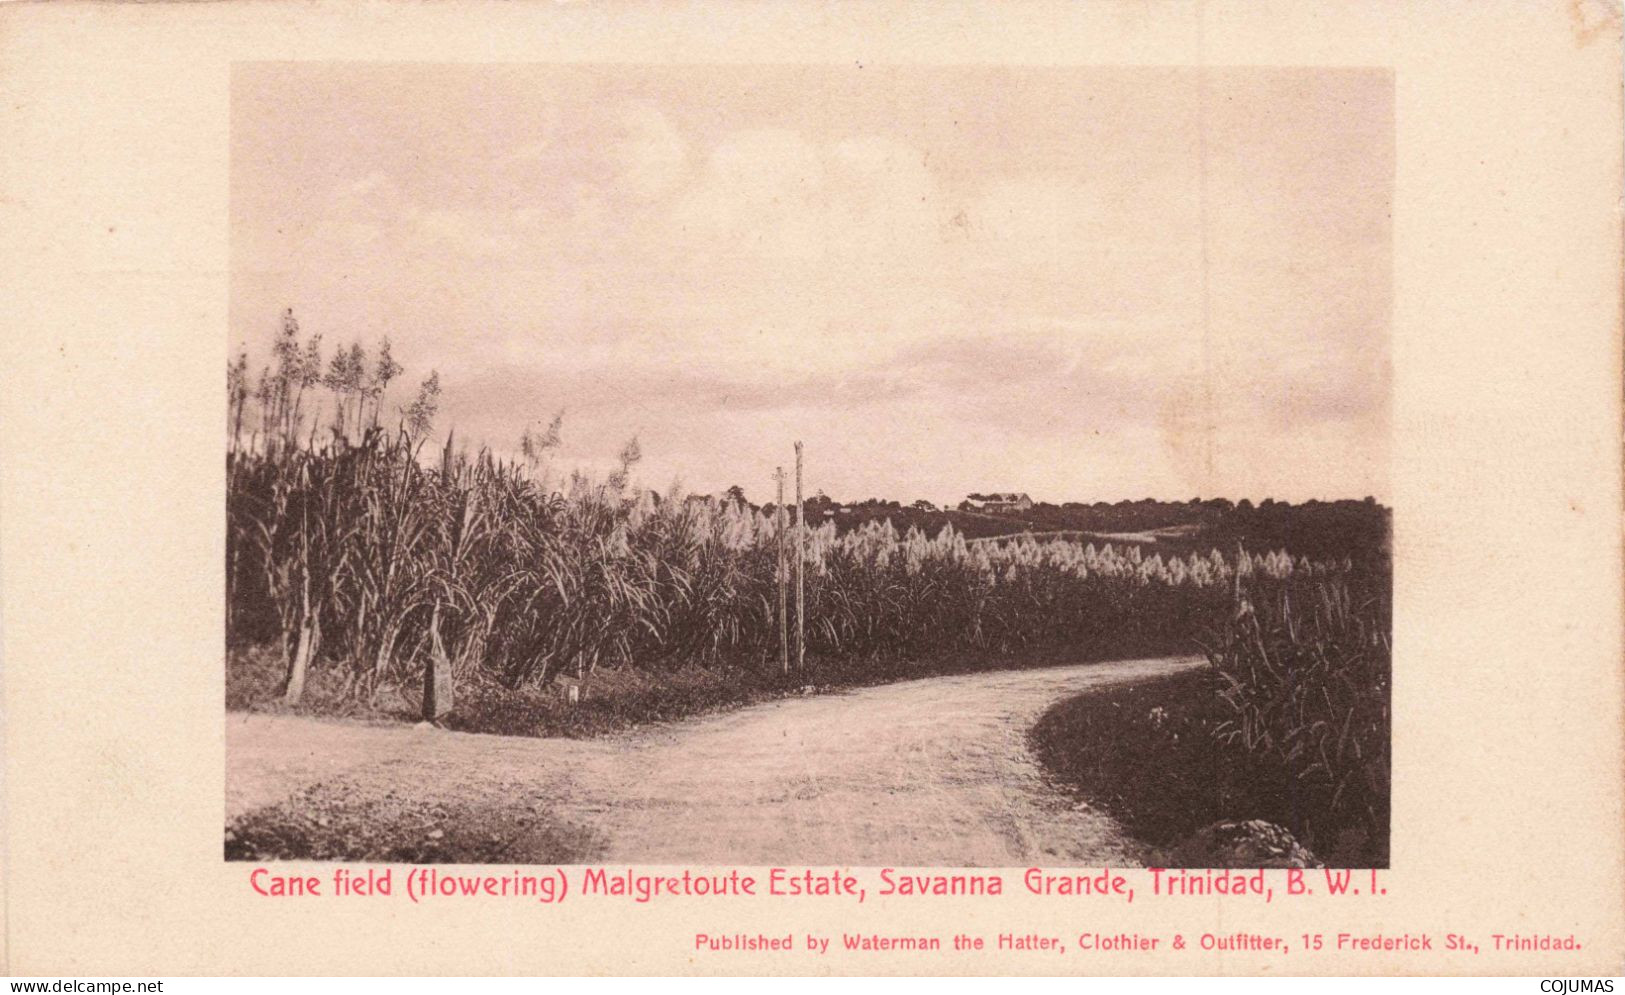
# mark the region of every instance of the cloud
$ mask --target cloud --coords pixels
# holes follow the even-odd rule
[[[489,185],[503,188],[516,204],[562,194],[568,198],[595,196],[637,202],[657,199],[681,182],[687,174],[689,151],[679,132],[658,108],[646,102],[634,101],[603,109],[588,117],[567,118],[557,113],[546,114],[538,127],[542,136],[496,158],[489,171]],[[494,188],[488,195],[501,199],[504,191]]]
[[[1114,466],[1123,478],[1183,490],[1215,472],[1256,483],[1309,439],[1347,459],[1386,449],[1389,260],[1380,167],[1361,165],[1365,122],[1315,156],[1256,141],[1257,113],[1210,143],[1227,158],[1200,170],[1184,112],[1138,117],[1128,109],[1185,93],[1121,90],[1113,112],[1075,129],[1013,91],[993,113],[957,109],[981,91],[949,92],[881,113],[843,116],[799,90],[682,92],[572,79],[556,91],[490,92],[518,109],[471,123],[350,113],[351,131],[259,139],[259,158],[234,178],[234,211],[234,314],[247,316],[245,339],[290,304],[331,342],[389,334],[413,373],[439,367],[447,385],[446,418],[494,440],[515,437],[525,418],[566,406],[580,459],[644,431],[651,461],[700,485],[800,432],[846,465],[854,488],[881,493],[886,479],[951,481],[986,468],[985,489],[1049,477],[1061,491],[1090,482],[1079,461]],[[1295,99],[1285,85],[1263,88],[1258,107]],[[1343,128],[1342,120],[1309,115],[1293,129]],[[484,90],[463,117],[486,113]]]
[[[715,146],[695,181],[673,206],[667,236],[685,252],[717,264],[790,265],[810,267],[832,284],[864,276],[863,267],[880,263],[906,270],[936,238],[944,202],[935,177],[920,164],[924,153],[899,143],[871,135],[820,144],[788,128],[730,132]]]

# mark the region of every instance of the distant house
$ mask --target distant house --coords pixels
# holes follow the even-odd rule
[[[1027,493],[1005,492],[983,494],[970,494],[959,506],[961,511],[976,511],[992,513],[1012,513],[1031,510],[1033,503]]]

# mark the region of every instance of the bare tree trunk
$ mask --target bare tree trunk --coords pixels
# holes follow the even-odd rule
[[[439,631],[439,613],[437,607],[431,619],[430,634],[430,651],[425,670],[422,716],[425,721],[436,722],[452,710],[454,702],[454,688],[452,676],[452,665],[443,645]]]
[[[787,595],[787,546],[786,517],[784,508],[785,492],[785,475],[782,466],[776,469],[777,497],[775,509],[775,520],[777,539],[778,624],[780,639],[780,656],[781,672],[789,673]]]
[[[393,656],[395,642],[398,637],[399,631],[395,625],[390,625],[381,635],[377,652],[374,660],[373,671],[375,683],[382,678]]]
[[[228,641],[233,637],[236,631],[235,621],[237,616],[236,603],[238,564],[241,539],[232,539],[233,531],[229,523],[227,533],[230,546],[227,567],[227,575],[225,579],[226,595],[225,613],[226,617],[226,630]]]
[[[309,666],[317,651],[320,639],[319,618],[307,611],[300,622],[298,643],[289,667],[284,694],[284,703],[295,706],[301,701]]]
[[[796,615],[797,627],[796,670],[801,671],[804,667],[805,652],[804,587],[806,530],[804,521],[803,476],[803,447],[800,441],[794,443],[796,458],[796,530],[797,556],[795,564],[796,574]]]
[[[307,520],[301,539],[299,634],[297,647],[289,666],[283,700],[288,704],[296,704],[301,700],[309,665],[314,657],[320,634],[317,610],[313,607],[311,598],[310,555]]]

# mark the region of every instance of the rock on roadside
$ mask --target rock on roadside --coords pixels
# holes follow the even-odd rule
[[[1167,853],[1165,863],[1171,867],[1206,868],[1305,868],[1321,866],[1320,861],[1284,827],[1267,821],[1255,819],[1217,821],[1198,831]]]

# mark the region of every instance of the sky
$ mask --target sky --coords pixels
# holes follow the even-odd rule
[[[1048,500],[1388,498],[1393,77],[1379,70],[798,66],[449,66],[250,62],[233,71],[231,344],[262,363],[286,307],[327,344],[389,340],[409,387],[436,369],[445,392],[437,429],[511,451],[525,427],[565,414],[557,466],[605,473],[628,437],[640,439],[640,483],[712,494],[737,483],[756,501],[770,499],[774,466],[793,463],[792,441],[806,444],[807,487],[841,499],[958,500],[969,492],[1020,491]]]

